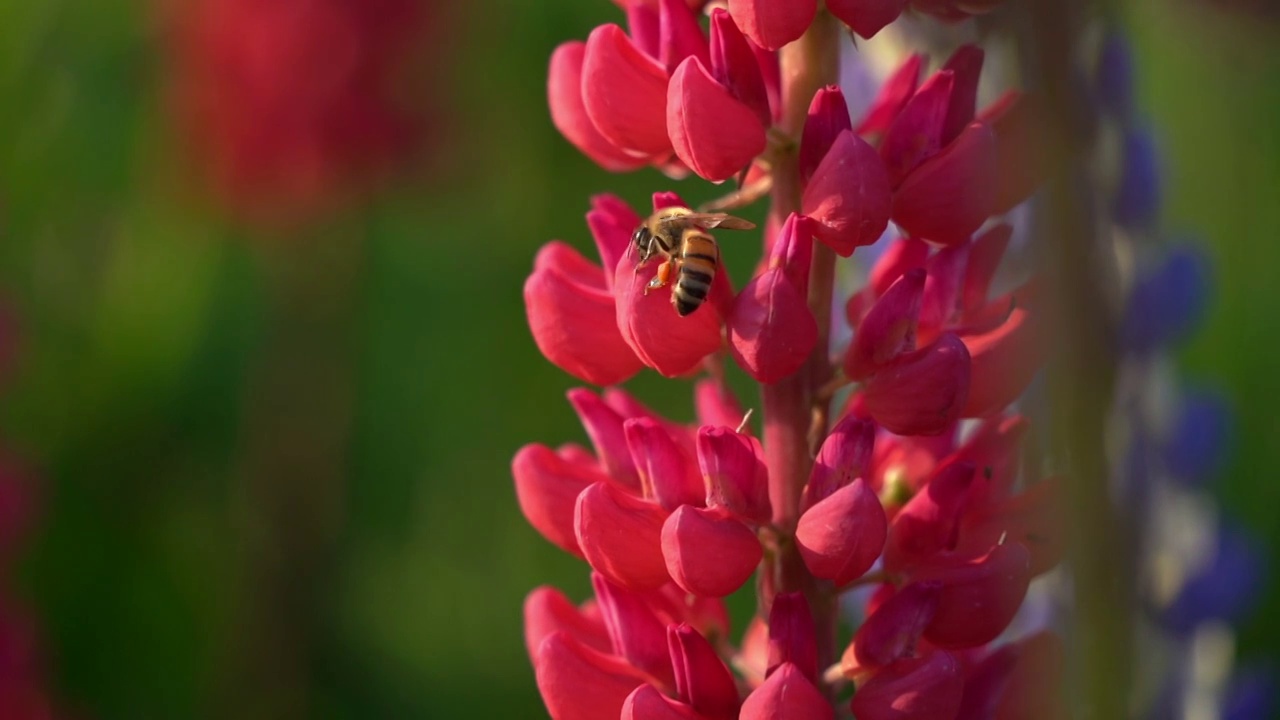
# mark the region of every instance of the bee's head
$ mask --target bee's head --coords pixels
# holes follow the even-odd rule
[[[649,230],[645,225],[641,225],[634,232],[631,239],[633,244],[639,253],[641,262],[649,258],[652,235]]]

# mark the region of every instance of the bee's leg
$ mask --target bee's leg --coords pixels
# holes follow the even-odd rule
[[[673,265],[672,260],[664,260],[658,267],[657,272],[644,289],[644,294],[647,294],[649,290],[663,287],[669,283]]]

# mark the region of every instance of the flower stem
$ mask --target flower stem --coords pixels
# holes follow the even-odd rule
[[[1130,677],[1132,639],[1127,619],[1133,573],[1124,560],[1124,539],[1109,492],[1105,437],[1116,359],[1111,355],[1106,295],[1096,289],[1109,283],[1113,272],[1103,240],[1097,236],[1094,204],[1086,161],[1092,151],[1088,120],[1078,109],[1087,103],[1078,96],[1075,55],[1087,5],[1043,1],[1032,3],[1023,52],[1037,86],[1042,87],[1048,136],[1044,148],[1052,163],[1045,194],[1045,210],[1036,233],[1046,241],[1042,266],[1053,270],[1043,273],[1051,287],[1053,342],[1049,371],[1054,453],[1073,482],[1067,483],[1071,533],[1068,560],[1072,575],[1075,612],[1074,652],[1069,674],[1074,717],[1118,718],[1128,715],[1127,695]]]
[[[819,327],[819,339],[807,363],[795,375],[761,388],[764,417],[764,440],[774,524],[784,535],[762,563],[761,612],[767,612],[775,592],[801,591],[806,594],[815,623],[819,667],[829,665],[835,658],[836,596],[828,584],[817,581],[806,569],[791,536],[798,522],[800,497],[811,470],[815,441],[825,435],[827,401],[817,399],[816,390],[830,379],[828,339],[834,276],[834,254],[828,247],[816,242],[810,272],[809,305]],[[783,104],[780,130],[791,137],[800,137],[811,100],[821,87],[838,82],[839,24],[823,9],[803,36],[780,50]],[[772,212],[777,228],[790,213],[799,211],[802,190],[798,170],[798,143],[779,152],[773,171]]]

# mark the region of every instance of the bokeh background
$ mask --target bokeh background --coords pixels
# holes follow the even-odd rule
[[[423,119],[414,145],[362,148],[334,173],[315,158],[332,138],[299,138],[310,117],[274,127],[270,106],[255,105],[254,82],[297,89],[300,104],[335,81],[317,69],[353,47],[333,26],[298,48],[285,43],[289,21],[255,14],[255,2],[0,2],[0,298],[19,339],[0,405],[6,462],[21,464],[37,491],[34,527],[9,592],[36,613],[52,693],[78,718],[318,717],[325,718],[543,717],[523,645],[519,604],[531,587],[552,582],[580,598],[589,585],[582,566],[535,535],[516,507],[508,463],[520,444],[584,439],[562,393],[576,383],[537,354],[525,322],[520,290],[538,246],[554,237],[590,250],[584,217],[592,193],[615,191],[639,207],[653,189],[674,188],[696,202],[710,195],[702,182],[672,183],[651,170],[618,177],[595,168],[553,130],[545,105],[545,65],[554,46],[621,15],[605,0],[494,3],[370,2],[368,36],[378,48],[402,47],[406,71],[393,91]],[[1124,5],[1137,44],[1142,105],[1165,154],[1166,226],[1202,236],[1217,265],[1208,323],[1184,355],[1190,380],[1226,391],[1236,411],[1230,461],[1218,490],[1225,509],[1280,551],[1280,370],[1280,81],[1280,20],[1266,1],[1134,0]],[[1244,657],[1261,657],[1280,647],[1280,595],[1273,587],[1240,641]],[[643,374],[628,386],[647,402],[676,417],[690,417],[690,400],[678,385]],[[252,168],[283,153],[289,196],[279,200]],[[349,133],[397,120],[352,113],[334,121],[333,136]],[[257,58],[220,86],[207,78],[238,50]],[[207,87],[243,113],[239,121],[207,115]],[[240,46],[226,40],[238,27],[254,36]],[[730,262],[731,273],[746,278],[750,262]],[[242,154],[235,168],[208,160]]]

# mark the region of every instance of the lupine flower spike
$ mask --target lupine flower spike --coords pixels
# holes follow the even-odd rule
[[[618,196],[595,196],[585,219],[597,250],[590,260],[559,240],[538,251],[523,292],[532,339],[548,361],[590,386],[568,392],[588,446],[526,444],[512,461],[517,499],[531,526],[548,541],[585,562],[594,597],[570,599],[551,587],[536,588],[525,601],[525,641],[545,705],[554,719],[808,720],[856,715],[860,720],[1032,717],[1040,689],[1053,685],[1057,634],[1016,624],[1033,579],[1052,573],[1064,554],[1058,479],[1027,471],[1023,453],[1029,420],[1015,406],[1043,364],[1044,317],[1036,277],[1005,262],[1016,230],[1002,214],[1033,196],[1040,178],[1032,102],[1014,86],[983,107],[977,93],[988,64],[1005,61],[972,44],[936,59],[923,52],[903,56],[858,117],[837,81],[841,25],[866,38],[885,31],[907,9],[956,22],[996,4],[934,0],[630,1],[612,21],[554,50],[547,89],[552,122],[568,141],[608,173],[654,167],[667,176],[739,185],[700,209],[659,187],[640,212]],[[616,386],[647,370],[691,386],[697,418],[689,423],[662,417]],[[756,244],[717,242],[721,232],[750,233],[746,225],[725,221],[767,194],[771,203]],[[844,288],[835,264],[874,253],[865,287]],[[728,388],[733,364],[761,388],[753,416]],[[746,589],[757,596],[755,615],[730,624],[723,598]],[[739,287],[730,282],[719,255],[744,254],[757,270]],[[654,219],[678,215],[696,243],[663,238]],[[837,645],[839,624],[851,618],[850,643]]]

